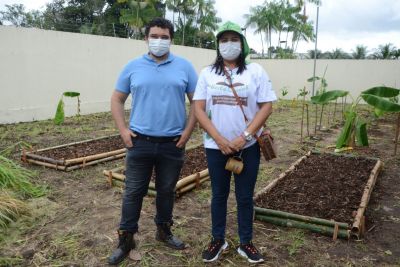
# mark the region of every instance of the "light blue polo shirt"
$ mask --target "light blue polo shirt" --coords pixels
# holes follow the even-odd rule
[[[174,55],[170,53],[168,57],[164,62],[158,63],[146,54],[129,62],[122,71],[116,83],[116,90],[126,94],[132,94],[132,103],[129,126],[131,130],[147,135],[154,136],[173,136],[180,135],[184,129],[186,124],[185,94],[194,92],[197,81],[197,74],[190,62],[180,57]]]

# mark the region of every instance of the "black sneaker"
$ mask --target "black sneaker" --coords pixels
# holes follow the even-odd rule
[[[203,262],[212,262],[218,259],[218,258],[222,251],[226,250],[228,247],[228,243],[224,240],[220,240],[222,239],[215,240],[213,239],[209,244],[206,250],[204,250],[202,254]]]
[[[263,260],[262,256],[253,244],[251,241],[250,243],[246,244],[240,244],[240,245],[237,250],[240,255],[246,258],[247,258],[248,262],[253,263],[259,263],[264,261],[264,258]]]

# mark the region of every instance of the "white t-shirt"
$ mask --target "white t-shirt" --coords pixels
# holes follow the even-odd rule
[[[225,75],[217,75],[214,68],[212,71],[212,65],[203,69],[200,74],[193,98],[195,100],[206,100],[206,113],[220,134],[227,139],[231,141],[242,134],[247,127],[243,114],[229,85],[229,82]],[[271,82],[268,75],[260,65],[256,63],[249,63],[240,75],[237,74],[237,68],[230,71],[233,86],[241,100],[244,111],[249,121],[252,121],[255,115],[259,110],[258,103],[277,101],[276,93],[272,90]],[[204,145],[206,148],[219,149],[214,140],[205,131],[204,136]],[[252,145],[257,141],[253,140],[245,145],[246,148]]]

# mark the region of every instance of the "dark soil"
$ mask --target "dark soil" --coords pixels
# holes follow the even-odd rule
[[[207,165],[204,147],[203,146],[199,146],[197,147],[186,151],[184,164],[182,168],[180,178],[183,178],[187,176],[201,171],[207,169]]]
[[[83,157],[112,151],[124,148],[124,143],[119,135],[116,135],[105,138],[85,142],[64,147],[62,147],[36,152],[35,154],[45,157],[60,160],[67,159],[71,159]]]
[[[305,159],[291,172],[282,179],[278,183],[272,190],[261,195],[256,201],[257,206],[265,208],[289,212],[297,214],[327,219],[332,219],[338,222],[353,223],[353,212],[358,210],[363,192],[371,172],[377,161],[373,159],[360,157],[337,156],[332,154],[312,154]]]

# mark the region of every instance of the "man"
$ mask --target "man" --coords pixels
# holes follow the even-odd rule
[[[197,80],[197,75],[192,65],[186,60],[171,54],[169,50],[174,31],[173,26],[170,21],[162,18],[155,18],[145,28],[145,40],[149,48],[149,53],[129,62],[121,72],[111,99],[111,111],[124,143],[128,149],[126,159],[126,171],[125,190],[122,206],[122,214],[118,232],[119,238],[119,246],[108,259],[109,263],[114,265],[120,263],[135,246],[134,235],[138,230],[138,225],[143,199],[147,192],[153,168],[155,172],[156,200],[156,215],[154,219],[157,226],[156,239],[175,249],[185,249],[185,244],[171,233],[174,191],[183,164],[185,145],[193,130],[195,123],[192,107],[186,124],[185,93],[191,103]],[[132,107],[129,124],[126,125],[124,117],[124,104],[129,94],[132,94]]]

